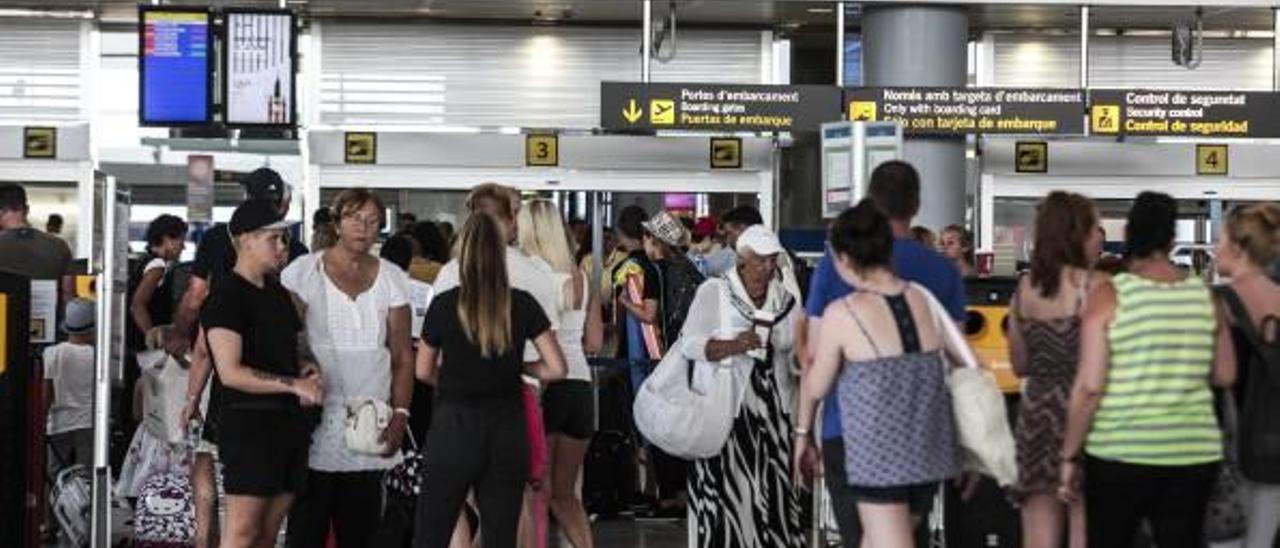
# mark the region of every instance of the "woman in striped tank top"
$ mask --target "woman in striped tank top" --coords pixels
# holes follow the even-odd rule
[[[1087,519],[1087,535],[1090,548],[1131,547],[1140,521],[1149,521],[1158,547],[1201,547],[1206,506],[1222,453],[1222,440],[1215,415],[1211,385],[1227,387],[1235,380],[1235,362],[1229,334],[1207,286],[1197,278],[1188,276],[1167,260],[1175,237],[1176,203],[1169,195],[1147,192],[1139,194],[1127,219],[1126,242],[1130,270],[1093,290],[1086,306],[1081,334],[1080,363],[1072,393],[1062,455],[1060,496],[1071,503],[1080,499],[1082,479]]]

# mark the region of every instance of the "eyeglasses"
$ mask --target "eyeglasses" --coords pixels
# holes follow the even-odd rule
[[[349,213],[342,216],[342,221],[357,223],[369,227],[375,227],[381,224],[381,220],[379,216],[369,216],[357,213]]]

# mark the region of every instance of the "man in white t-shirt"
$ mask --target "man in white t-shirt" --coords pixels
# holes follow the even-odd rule
[[[493,183],[486,183],[473,188],[466,201],[466,207],[471,214],[488,214],[499,220],[505,231],[505,236],[510,244],[507,249],[506,256],[510,286],[531,293],[551,322],[553,330],[558,328],[560,288],[556,286],[552,268],[542,259],[528,256],[514,246],[518,235],[516,217],[520,207],[519,195],[514,189]],[[457,287],[460,282],[457,259],[448,262],[440,271],[433,286],[434,293],[438,295]],[[530,344],[525,351],[526,359],[538,360],[536,352]]]
[[[46,401],[49,402],[47,428],[50,449],[49,468],[52,475],[64,468],[76,464],[92,466],[96,307],[92,301],[76,298],[66,304],[64,328],[69,335],[69,341],[48,347],[44,352],[44,372]]]

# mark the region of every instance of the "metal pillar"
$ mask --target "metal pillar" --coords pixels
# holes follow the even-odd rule
[[[642,42],[641,65],[641,82],[648,83],[651,78],[652,37],[652,0],[643,0]]]
[[[835,84],[838,86],[843,86],[845,81],[845,43],[846,25],[845,2],[837,2],[835,7],[836,13],[836,49]]]
[[[1273,9],[1273,86],[1273,90],[1280,90],[1280,9]]]
[[[1088,89],[1089,85],[1089,59],[1090,27],[1090,7],[1086,5],[1080,7],[1080,33],[1081,31],[1079,62],[1080,68],[1080,89]]]
[[[937,5],[876,5],[867,7],[862,19],[863,82],[868,86],[930,86],[963,87],[967,84],[968,13],[965,7]],[[965,217],[966,191],[965,140],[961,138],[917,138],[908,139],[904,144],[904,156],[920,172],[922,183],[921,208],[916,223],[935,228],[963,221]]]
[[[101,256],[102,262],[96,285],[99,297],[96,312],[99,350],[95,358],[95,393],[93,439],[93,464],[91,506],[91,547],[96,548],[109,548],[111,540],[111,505],[112,479],[109,464],[111,385],[112,361],[116,354],[111,348],[114,325],[120,315],[114,310],[116,286],[126,281],[117,279],[117,261],[128,259],[117,255],[117,183],[115,177],[106,177],[101,204],[102,210],[94,213],[102,216]]]

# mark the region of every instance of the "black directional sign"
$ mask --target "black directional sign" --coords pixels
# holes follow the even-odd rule
[[[1091,92],[1090,123],[1093,135],[1280,138],[1280,95],[1266,92],[1161,90],[1097,90]]]
[[[821,123],[841,120],[841,91],[838,87],[805,85],[795,86],[654,83],[649,84],[605,82],[601,84],[601,127],[611,130],[656,130],[661,129],[764,132],[817,131]]]
[[[897,87],[893,88],[849,88],[845,98],[850,121],[896,121],[902,124],[905,133],[919,135],[994,134],[1083,134],[1084,92],[1076,89],[941,88],[933,87]]]

